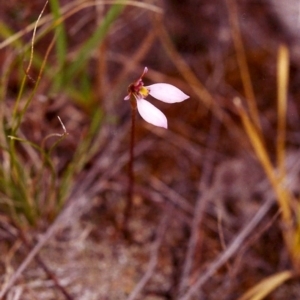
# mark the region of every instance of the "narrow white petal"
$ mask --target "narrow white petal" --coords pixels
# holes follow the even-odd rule
[[[189,96],[183,93],[181,90],[174,86],[169,84],[163,83],[156,83],[158,84],[154,84],[147,87],[149,90],[150,95],[157,99],[167,103],[172,103],[181,102],[189,98]]]
[[[137,102],[137,108],[142,118],[149,123],[159,127],[167,128],[167,119],[165,115],[158,109],[153,105],[147,101],[143,99],[139,99]]]

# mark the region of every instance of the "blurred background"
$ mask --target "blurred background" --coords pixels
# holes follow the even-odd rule
[[[300,1],[252,0],[190,0],[132,1],[62,0],[1,1],[0,13],[0,161],[0,299],[213,299],[300,299],[299,268],[299,155],[300,9]],[[174,104],[166,104],[149,97],[149,101],[163,111],[168,120],[168,131],[148,124],[137,114],[135,131],[133,196],[128,198],[131,107],[125,98],[128,85],[138,79],[146,65],[149,70],[143,80],[146,85],[163,82],[174,85],[190,96],[189,100]],[[123,216],[130,205],[128,217]]]

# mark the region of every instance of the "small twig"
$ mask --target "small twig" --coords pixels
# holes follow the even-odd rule
[[[151,187],[162,195],[163,195],[174,205],[190,215],[192,215],[194,211],[194,209],[192,205],[183,197],[171,188],[168,186],[162,181],[161,180],[154,176],[150,176],[148,180]]]
[[[123,166],[128,162],[128,153],[124,153],[119,159],[115,161],[114,165],[110,168],[104,171],[100,174],[95,171],[89,179],[79,190],[75,189],[72,195],[83,194],[87,194],[91,198],[100,193],[104,188],[107,181],[118,173]],[[135,155],[139,155],[150,149],[153,143],[149,139],[141,142],[137,146],[135,150]],[[98,184],[95,184],[95,180],[97,180]],[[103,160],[99,160],[100,163]],[[98,165],[98,162],[95,163]]]
[[[189,300],[207,281],[213,274],[229,260],[232,256],[236,254],[245,241],[249,235],[255,228],[265,216],[271,207],[274,202],[273,198],[269,198],[260,208],[254,216],[246,226],[239,232],[234,240],[230,244],[225,251],[223,251],[215,261],[211,263],[208,269],[202,273],[198,279],[188,290],[183,296],[178,299],[183,300]]]
[[[66,290],[59,282],[58,278],[56,276],[47,266],[42,259],[38,253],[35,257],[35,261],[37,262],[47,275],[49,279],[51,279],[54,283],[58,290],[60,290],[67,300],[73,300],[73,299]],[[19,232],[19,235],[22,241],[28,249],[31,249],[32,248],[28,240],[21,228],[18,228]]]
[[[236,261],[232,269],[237,269],[239,264],[241,264],[242,261],[245,253],[249,250],[249,248],[257,242],[259,238],[271,228],[271,226],[274,226],[275,221],[277,221],[280,217],[280,209],[271,217],[272,218],[265,223],[267,224],[262,224],[262,226],[257,229],[251,237],[244,243],[239,251],[239,256],[235,259]],[[273,195],[268,197],[270,198],[274,196]],[[234,276],[234,273],[230,275]]]
[[[157,236],[156,240],[153,245],[151,251],[151,256],[148,265],[147,271],[135,287],[127,299],[128,300],[134,300],[142,290],[153,274],[157,265],[159,249],[162,243],[167,227],[169,219],[172,214],[172,211],[166,211],[164,216],[161,221],[160,224],[157,229]]]
[[[18,279],[31,262],[45,245],[49,240],[59,230],[57,229],[63,228],[67,226],[72,219],[72,223],[88,210],[87,202],[87,198],[84,196],[79,196],[75,201],[73,200],[60,214],[53,223],[47,230],[30,252],[15,272],[10,278],[7,282],[2,288],[0,292],[0,299],[3,299],[8,291]]]
[[[71,195],[85,194],[88,190],[90,192],[92,188],[98,190],[99,188],[99,184],[94,184],[96,181],[100,183],[107,180],[109,176],[107,174],[117,173],[120,169],[120,162],[122,168],[127,162],[129,153],[124,153],[120,158],[117,154],[117,151],[121,148],[121,144],[124,138],[127,133],[129,127],[127,124],[118,129],[116,128],[113,133],[113,135],[110,134],[108,129],[104,127],[99,135],[102,138],[99,140],[100,146],[103,150],[101,152],[98,156],[93,158],[93,167],[86,173],[84,177],[74,188]],[[119,157],[117,161],[114,158]]]
[[[203,175],[202,175],[199,187],[199,193],[197,201],[191,230],[191,234],[188,245],[188,249],[186,255],[182,274],[179,289],[179,295],[183,294],[187,285],[189,276],[192,268],[192,264],[196,249],[197,244],[199,241],[199,233],[198,231],[203,217],[203,213],[209,197],[203,197],[203,192],[208,185],[213,171],[214,160],[213,162],[214,152],[211,150],[215,148],[218,139],[218,135],[220,123],[216,118],[213,118],[211,127],[210,132],[208,136],[208,146],[204,155],[203,170]]]

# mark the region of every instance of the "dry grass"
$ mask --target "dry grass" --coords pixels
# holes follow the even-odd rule
[[[1,169],[0,174],[0,299],[29,299],[179,299],[241,299],[298,299],[300,295],[298,278],[299,266],[299,177],[300,163],[299,143],[298,64],[294,61],[292,45],[283,46],[281,40],[265,25],[257,36],[255,24],[265,24],[263,18],[272,14],[265,5],[252,4],[246,1],[220,0],[217,6],[205,0],[201,5],[191,0],[183,7],[180,2],[128,1],[126,7],[115,1],[66,1],[61,4],[54,0],[42,12],[44,1],[4,4],[0,14],[1,109],[0,114]],[[124,237],[121,226],[126,202],[130,107],[123,101],[128,84],[138,76],[146,64],[149,69],[145,82],[167,82],[177,86],[190,96],[189,100],[172,106],[156,103],[167,115],[171,129],[165,130],[148,125],[138,115],[134,166],[135,184],[133,206],[128,225],[131,237]]]

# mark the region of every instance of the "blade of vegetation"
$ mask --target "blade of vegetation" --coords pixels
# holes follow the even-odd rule
[[[290,271],[283,271],[283,272],[273,275],[263,280],[255,286],[242,296],[239,300],[261,300],[263,299],[286,281],[292,278],[294,274]]]
[[[249,117],[247,113],[243,107],[240,99],[235,97],[234,102],[237,108],[242,121],[246,132],[250,140],[256,154],[275,192],[278,198],[279,204],[282,210],[283,220],[288,223],[291,219],[291,213],[288,198],[287,192],[281,186],[276,175],[275,171],[268,154],[264,144],[254,124]]]
[[[285,175],[285,151],[286,129],[286,125],[287,103],[287,96],[289,72],[289,55],[288,50],[286,46],[281,46],[279,49],[277,67],[278,89],[278,113],[277,136],[277,163],[279,175],[279,178],[283,179]]]
[[[114,4],[109,10],[102,21],[99,26],[89,40],[87,40],[77,55],[72,65],[68,68],[66,78],[67,83],[74,77],[75,77],[78,72],[84,68],[85,64],[93,49],[95,49],[103,40],[107,34],[111,26],[124,9],[125,5],[121,4]]]
[[[299,264],[299,247],[297,243],[297,233],[293,224],[292,213],[292,197],[289,191],[281,184],[281,180],[279,179],[268,155],[267,150],[259,135],[255,126],[251,120],[242,106],[241,100],[235,97],[234,102],[237,108],[247,135],[262,166],[267,176],[276,195],[277,201],[281,211],[282,220],[284,225],[283,236],[285,240],[286,245],[296,268]]]
[[[241,35],[238,18],[239,13],[237,7],[235,0],[227,0],[227,6],[228,8],[230,25],[232,33],[232,36],[236,52],[237,59],[243,85],[245,93],[247,104],[249,108],[251,118],[256,126],[260,133],[261,128],[257,106],[254,91],[251,80],[250,73],[247,60],[244,46]]]
[[[57,22],[57,24],[55,28],[56,42],[56,52],[58,64],[57,69],[57,73],[56,71],[57,76],[54,77],[54,89],[56,90],[64,84],[64,66],[66,61],[67,45],[67,36],[64,24],[63,22]],[[57,21],[61,19],[60,4],[58,0],[50,0],[50,4],[51,10],[55,20]]]
[[[60,207],[63,205],[71,190],[72,183],[72,179],[80,172],[88,160],[98,151],[98,144],[93,142],[97,133],[98,132],[103,120],[103,116],[101,110],[97,109],[94,113],[91,119],[91,123],[87,132],[84,138],[79,145],[73,157],[72,161],[64,172],[60,186],[58,201],[58,206]]]

